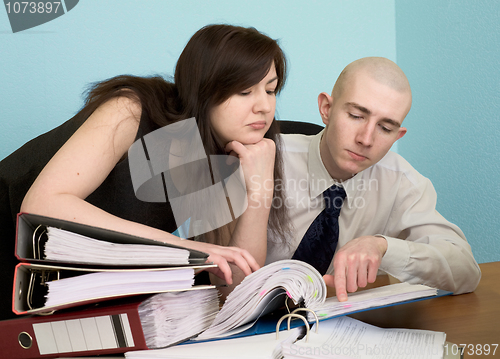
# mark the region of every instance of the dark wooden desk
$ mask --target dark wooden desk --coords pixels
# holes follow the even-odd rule
[[[447,334],[447,341],[456,344],[472,344],[476,349],[472,353],[476,355],[468,355],[468,350],[465,351],[465,358],[485,358],[492,357],[492,353],[495,347],[491,344],[498,344],[494,357],[500,357],[500,262],[480,264],[482,278],[478,287],[475,292],[461,295],[436,298],[408,304],[378,309],[351,315],[352,317],[373,325],[386,328],[404,328],[442,331]],[[477,355],[478,346],[483,348],[488,343],[491,347],[490,355]],[[381,276],[373,286],[387,285],[390,279]]]

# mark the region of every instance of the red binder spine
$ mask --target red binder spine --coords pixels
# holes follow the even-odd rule
[[[61,356],[79,356],[100,355],[122,353],[133,350],[148,349],[146,344],[138,311],[139,301],[131,303],[85,309],[46,316],[25,316],[0,322],[0,345],[3,357],[13,359],[36,358],[51,358]]]

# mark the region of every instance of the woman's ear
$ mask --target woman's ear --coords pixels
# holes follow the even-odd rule
[[[323,92],[319,94],[318,99],[318,106],[321,117],[324,124],[327,125],[329,121],[329,112],[333,102],[333,98],[327,93]]]

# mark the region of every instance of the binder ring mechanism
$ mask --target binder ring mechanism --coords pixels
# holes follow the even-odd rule
[[[47,232],[46,227],[40,224],[36,228],[33,233],[32,241],[33,249],[32,247],[33,253],[33,258],[36,259],[42,259],[41,248],[40,242],[42,241],[42,236]],[[40,232],[37,237],[37,233],[40,229]]]
[[[59,270],[34,269],[30,269],[31,273],[28,287],[27,296],[27,304],[30,310],[33,310],[33,296],[34,292],[37,292],[37,285],[46,287],[48,282],[53,280],[57,280],[61,279]],[[41,244],[42,240],[42,236],[47,232],[46,227],[42,225],[38,225],[33,233],[32,241],[33,249],[33,259],[42,259],[42,246]],[[54,311],[49,311],[47,312],[42,312],[37,314],[44,315],[49,315],[54,313]],[[22,290],[21,288],[19,295],[21,298],[22,294]],[[57,278],[50,278],[54,276]]]
[[[308,339],[310,330],[310,326],[308,322],[304,316],[297,314],[296,313],[296,312],[305,311],[313,313],[314,317],[315,317],[316,327],[315,332],[318,333],[319,321],[318,317],[314,311],[308,308],[297,308],[292,312],[285,315],[280,318],[276,326],[276,339],[279,339],[279,329],[281,324],[284,319],[288,319],[287,326],[287,330],[290,330],[290,325],[292,317],[293,318],[297,318],[301,319],[305,323],[306,329],[306,342],[308,342]]]
[[[54,280],[49,277],[52,275],[56,275],[55,281],[60,279],[60,271],[58,270],[53,271],[49,270],[39,270],[31,269],[30,280],[28,287],[27,298],[27,304],[30,310],[33,310],[33,293],[37,291],[36,289],[37,275],[40,281],[37,285],[43,286],[47,286],[47,282]],[[43,312],[37,313],[40,315],[49,315],[54,313],[54,309],[53,311]],[[22,296],[22,291],[21,289],[19,295]]]

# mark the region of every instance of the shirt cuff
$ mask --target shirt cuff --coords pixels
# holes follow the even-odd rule
[[[381,262],[380,269],[381,270],[395,277],[397,277],[403,272],[407,265],[409,261],[410,257],[410,250],[408,244],[404,240],[396,238],[378,234],[376,236],[382,237],[386,239],[388,245],[387,250],[383,257]]]

